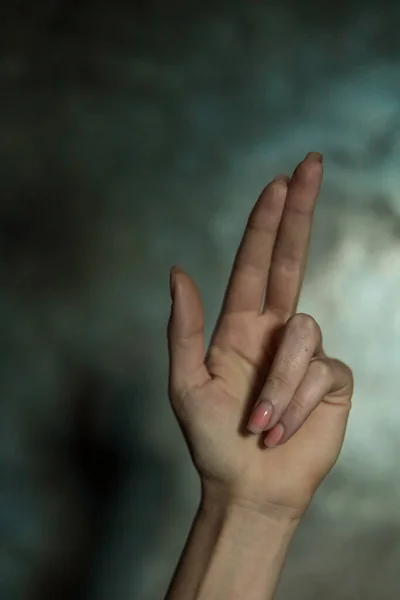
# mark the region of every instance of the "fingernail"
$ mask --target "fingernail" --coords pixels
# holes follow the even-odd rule
[[[273,427],[268,433],[264,441],[264,444],[269,448],[273,448],[277,446],[284,436],[285,430],[282,424],[280,423],[279,423]]]
[[[283,182],[287,183],[288,182],[290,178],[287,175],[283,174],[279,174],[275,176],[273,180],[275,182]]]
[[[273,408],[272,404],[268,402],[260,402],[254,409],[251,415],[247,428],[251,433],[258,434],[262,432],[268,425],[270,421],[272,416]]]
[[[315,152],[311,152],[307,154],[305,160],[311,160],[316,161],[320,163],[323,163],[323,156],[321,153]]]
[[[174,296],[175,284],[175,275],[178,270],[178,267],[174,265],[170,270],[170,276],[169,280],[170,286],[170,292],[171,298],[173,301]]]

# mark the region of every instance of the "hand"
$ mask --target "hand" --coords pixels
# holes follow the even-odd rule
[[[173,269],[171,275],[172,311],[168,330],[170,361],[169,393],[173,408],[185,435],[195,465],[200,475],[204,490],[223,495],[230,503],[296,520],[306,509],[317,487],[336,462],[343,440],[351,403],[353,381],[350,369],[340,361],[329,358],[324,354],[320,328],[311,316],[295,313],[305,270],[313,214],[322,179],[322,156],[312,152],[296,169],[291,179],[280,175],[264,189],[249,218],[242,242],[238,251],[218,322],[206,355],[204,344],[204,319],[200,295],[192,279],[180,269]]]

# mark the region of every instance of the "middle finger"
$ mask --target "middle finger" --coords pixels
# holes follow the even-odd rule
[[[299,164],[294,173],[288,189],[288,193],[284,210],[272,256],[268,280],[264,310],[270,310],[287,319],[295,312],[300,292],[306,264],[314,209],[320,189],[322,178],[322,156],[317,153],[310,153],[303,162]]]

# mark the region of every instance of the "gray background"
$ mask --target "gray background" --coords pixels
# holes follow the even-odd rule
[[[169,312],[168,269],[177,262],[190,272],[202,290],[210,333],[245,219],[262,186],[277,172],[290,172],[309,150],[324,152],[326,178],[315,220],[310,265],[299,310],[312,314],[322,325],[327,352],[345,359],[353,367],[357,391],[347,439],[338,467],[322,486],[294,542],[278,596],[282,600],[399,599],[400,544],[399,462],[400,274],[400,44],[398,40],[399,9],[389,3],[237,2],[44,2],[37,5],[18,3],[0,9],[0,146],[1,150],[0,237],[0,597],[5,600],[58,599],[161,600],[183,544],[198,498],[198,483],[167,401],[165,327]]]

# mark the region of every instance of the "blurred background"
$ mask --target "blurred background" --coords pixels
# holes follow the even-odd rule
[[[400,45],[398,39],[400,4],[385,2],[249,1],[121,2],[56,0],[31,3],[16,0],[0,9],[0,534],[0,597],[4,600],[96,600],[161,600],[182,547],[198,501],[198,483],[167,401],[165,328],[169,313],[168,270],[176,262],[192,274],[202,291],[210,334],[244,222],[262,186],[277,172],[290,172],[309,150],[325,153],[325,182],[315,219],[310,262],[300,310],[312,314],[321,324],[328,354],[339,356],[353,367],[356,384],[355,400],[346,443],[339,464],[320,490],[294,542],[278,595],[279,600],[399,599],[400,523],[400,380]]]

